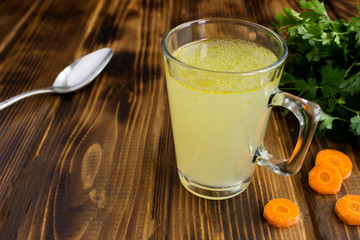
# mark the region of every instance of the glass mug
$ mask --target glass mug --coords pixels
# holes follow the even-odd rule
[[[288,52],[286,44],[280,36],[271,30],[255,23],[241,20],[220,19],[201,19],[182,24],[169,31],[163,38],[161,43],[163,52],[168,95],[175,148],[178,173],[181,182],[184,187],[195,195],[209,199],[224,199],[232,197],[244,191],[250,183],[257,163],[281,175],[293,175],[300,169],[310,144],[320,116],[321,110],[319,105],[277,89]],[[228,39],[243,40],[256,43],[270,50],[277,58],[276,62],[267,67],[252,71],[241,72],[212,71],[185,64],[172,55],[178,49],[190,44],[209,39]],[[300,124],[298,140],[290,159],[281,160],[276,158],[266,151],[263,141],[269,116],[272,106],[281,106],[291,111],[297,118]]]

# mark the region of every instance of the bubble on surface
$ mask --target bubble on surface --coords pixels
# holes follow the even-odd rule
[[[210,39],[188,44],[174,52],[173,56],[185,64],[198,68],[211,71],[201,71],[197,69],[184,67],[179,65],[174,71],[174,76],[178,81],[187,86],[198,89],[217,92],[235,92],[251,90],[265,85],[274,80],[273,70],[251,74],[240,74],[266,68],[276,62],[277,58],[270,50],[255,43],[236,39]]]
[[[264,68],[274,63],[278,59],[270,50],[255,43],[237,39],[209,39],[186,45],[173,53],[173,56],[182,62],[195,67],[213,71],[228,72],[248,72]]]

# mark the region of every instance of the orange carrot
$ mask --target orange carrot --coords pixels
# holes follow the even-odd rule
[[[351,174],[352,170],[352,165],[353,165],[349,157],[345,154],[339,151],[332,149],[326,149],[319,152],[316,157],[315,165],[320,164],[330,164],[338,168],[341,174],[343,180],[347,179]]]
[[[360,225],[360,196],[358,195],[346,195],[338,200],[337,201],[334,210],[336,214],[339,218],[340,220],[349,225]]]
[[[326,165],[318,164],[320,165],[315,165],[313,169],[309,172],[308,176],[308,180],[309,184],[312,189],[320,194],[334,194],[340,191],[341,186],[342,182],[342,178],[340,172],[336,167],[330,165]]]
[[[271,225],[279,228],[288,227],[295,225],[297,223],[299,216],[299,211],[297,205],[291,201],[287,199],[283,198],[276,198],[278,199],[273,199],[270,201],[265,205],[263,215],[267,222]]]

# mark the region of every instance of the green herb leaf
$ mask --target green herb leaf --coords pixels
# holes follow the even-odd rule
[[[319,15],[323,15],[327,16],[327,12],[323,3],[318,1],[319,0],[311,0],[309,1],[301,0],[300,3],[301,8],[304,9],[313,10],[313,12],[319,14]]]
[[[355,94],[360,94],[360,72],[358,72],[345,81],[339,84],[339,88],[345,93],[349,93],[352,97]]]
[[[287,84],[292,84],[296,82],[296,80],[293,75],[289,74],[285,72],[284,72],[282,76],[281,83],[280,81],[280,86],[283,86]]]
[[[300,96],[317,103],[321,105],[323,111],[320,119],[320,123],[317,132],[325,133],[330,129],[332,136],[342,137],[346,138],[350,135],[360,135],[360,122],[359,118],[360,112],[360,19],[359,15],[352,17],[350,21],[340,19],[334,20],[330,19],[327,12],[324,4],[318,0],[300,0],[300,5],[303,11],[299,13],[291,9],[284,9],[284,14],[277,14],[276,19],[278,23],[275,27],[276,31],[284,36],[289,49],[289,56],[279,87],[284,90]],[[360,6],[357,7],[360,14]]]
[[[346,72],[345,70],[333,69],[328,66],[325,65],[319,69],[319,71],[321,75],[322,83],[322,88],[321,86],[322,93],[325,98],[330,98],[334,97],[338,94],[339,90],[339,85],[343,83],[344,79],[344,76]]]
[[[300,79],[295,82],[295,86],[298,90],[301,93],[305,93],[304,97],[307,98],[313,99],[316,95],[318,88],[316,80],[312,78],[309,78],[307,81]]]
[[[320,119],[319,129],[321,130],[328,129],[332,129],[332,125],[334,120],[339,119],[335,117],[333,117],[329,115],[324,112],[321,112]]]
[[[350,128],[358,135],[360,135],[360,116],[358,115],[355,116],[350,119],[351,125],[350,123]]]

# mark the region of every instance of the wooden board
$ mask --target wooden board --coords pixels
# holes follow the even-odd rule
[[[71,62],[90,51],[103,47],[111,47],[114,51],[114,57],[103,73],[89,86],[75,93],[60,95],[39,95],[24,100],[0,112],[0,239],[287,239],[360,239],[360,228],[344,225],[335,215],[333,210],[336,200],[346,194],[360,194],[360,147],[351,141],[336,142],[326,137],[314,138],[303,167],[297,175],[290,177],[283,177],[257,166],[252,182],[246,191],[234,198],[220,201],[204,200],[193,195],[182,187],[177,175],[173,142],[160,42],[164,34],[171,28],[183,22],[204,17],[228,17],[249,20],[268,26],[276,14],[286,7],[300,10],[298,1],[291,0],[241,1],[231,0],[168,1],[154,0],[96,0],[80,1],[2,0],[0,6],[0,101],[30,89],[51,86],[58,73]],[[314,164],[314,159],[318,151],[327,148],[335,148],[349,155],[354,164],[353,174],[343,185],[339,194],[325,196],[318,195],[310,189],[307,183],[307,174]],[[284,117],[280,111],[273,111],[264,143],[274,155],[283,158],[289,156],[295,144],[297,132],[296,122],[291,117]],[[288,197],[300,207],[301,220],[297,225],[287,229],[277,229],[268,225],[262,216],[263,207],[271,198]],[[356,14],[358,1],[333,1],[325,2],[332,17],[348,18]]]

